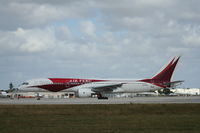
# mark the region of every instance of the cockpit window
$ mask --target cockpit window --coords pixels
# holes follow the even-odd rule
[[[29,83],[28,82],[24,82],[24,83],[21,84],[23,85],[28,85]]]

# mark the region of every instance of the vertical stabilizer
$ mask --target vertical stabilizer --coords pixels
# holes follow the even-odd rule
[[[170,82],[171,80],[171,78],[175,69],[176,66],[180,58],[180,56],[176,57],[175,56],[166,67],[160,72],[153,77],[152,76],[152,80],[154,80],[166,82]]]

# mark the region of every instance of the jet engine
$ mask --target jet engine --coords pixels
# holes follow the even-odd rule
[[[78,97],[93,97],[91,96],[95,94],[96,93],[90,90],[92,89],[79,89],[78,92]]]

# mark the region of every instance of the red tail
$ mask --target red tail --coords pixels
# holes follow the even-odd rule
[[[150,79],[144,79],[139,81],[141,81],[151,83],[155,85],[157,85],[164,88],[169,87],[171,87],[173,83],[174,84],[179,83],[184,81],[177,81],[171,82],[171,78],[175,69],[176,66],[180,58],[180,56],[178,57],[174,57],[170,63],[160,72]]]
[[[176,58],[175,56],[170,63],[159,73],[153,77],[151,78],[154,80],[156,80],[166,82],[170,82],[171,80],[171,78],[173,74],[175,68],[180,58],[180,56]]]

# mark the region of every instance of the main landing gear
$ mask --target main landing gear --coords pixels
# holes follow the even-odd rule
[[[99,93],[98,92],[97,97],[99,100],[104,99],[108,100],[108,97],[103,97],[101,93]]]

